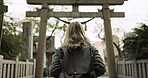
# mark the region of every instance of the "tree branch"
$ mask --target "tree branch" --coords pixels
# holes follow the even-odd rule
[[[55,30],[57,29],[58,25],[56,25],[52,31],[50,35],[47,39],[47,40],[51,40],[50,39],[52,36]]]

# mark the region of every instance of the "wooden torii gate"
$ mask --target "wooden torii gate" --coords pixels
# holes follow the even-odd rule
[[[2,30],[3,25],[2,27],[3,24],[3,20],[4,12],[7,12],[8,7],[4,5],[2,4],[4,4],[3,1],[4,0],[0,0],[0,48],[1,50],[1,45],[2,35],[3,31],[2,33],[3,29]]]
[[[124,12],[114,12],[114,11],[109,9],[109,5],[122,5],[124,2],[124,0],[27,0],[28,5],[29,4],[38,5],[42,5],[42,6],[41,10],[38,11],[26,12],[26,16],[29,17],[41,17],[40,25],[39,38],[39,48],[37,53],[36,74],[35,78],[42,78],[43,74],[43,61],[45,46],[46,37],[45,33],[46,35],[47,22],[48,18],[53,17],[67,17],[82,18],[86,18],[99,17],[103,18],[104,21],[105,37],[107,52],[108,63],[109,75],[110,78],[117,78],[115,65],[115,61],[113,47],[112,33],[111,28],[110,18],[113,17],[124,17]],[[49,10],[48,5],[72,5],[73,9],[73,11],[71,12],[53,12],[50,8]],[[78,6],[81,5],[100,5],[102,6],[102,10],[100,10],[97,12],[79,12],[78,10]]]

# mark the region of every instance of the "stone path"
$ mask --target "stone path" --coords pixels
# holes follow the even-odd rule
[[[97,77],[100,78],[110,78],[107,76],[100,76],[102,77]]]
[[[110,78],[107,76],[100,76],[102,77],[97,77],[100,78]],[[43,77],[46,78],[54,78],[52,77]]]

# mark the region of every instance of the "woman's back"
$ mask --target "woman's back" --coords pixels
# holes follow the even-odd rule
[[[105,72],[105,64],[104,66],[103,61],[95,47],[91,46],[89,39],[86,36],[84,30],[82,26],[79,22],[72,22],[67,29],[66,35],[64,41],[64,42],[60,48],[56,50],[54,55],[53,56],[52,63],[50,67],[50,72],[51,76],[61,78],[97,78],[99,76],[104,74]],[[64,76],[66,77],[63,77]]]
[[[70,52],[65,48],[61,48],[57,49],[53,57],[54,57],[52,63],[50,67],[50,72],[51,76],[55,77],[57,76],[61,76],[61,74],[65,76],[65,74],[64,73],[66,73],[67,77],[63,77],[65,78],[88,78],[86,77],[91,78],[97,78],[97,77],[102,75],[104,74],[106,70],[105,71],[105,66],[102,59],[99,54],[95,47],[91,46],[87,46],[85,47],[84,47],[80,49],[76,49]],[[62,77],[58,77],[61,78],[62,78]],[[61,72],[65,72],[63,73]]]
[[[65,48],[63,48],[63,54],[64,54],[62,58],[62,60],[63,70],[69,74],[80,73],[86,73],[91,71],[90,68],[91,62],[92,58],[91,60],[92,53],[90,51],[90,46],[86,46],[78,49],[73,50],[70,52]]]

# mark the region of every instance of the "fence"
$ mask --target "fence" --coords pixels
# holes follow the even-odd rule
[[[116,65],[118,78],[148,78],[148,59],[144,59],[146,60],[139,60],[135,61],[137,60],[133,61],[135,60],[125,61],[116,61]]]
[[[3,56],[0,55],[0,78],[35,78],[35,61],[33,58],[32,60],[20,61],[18,59],[14,60],[5,60],[4,61]]]

